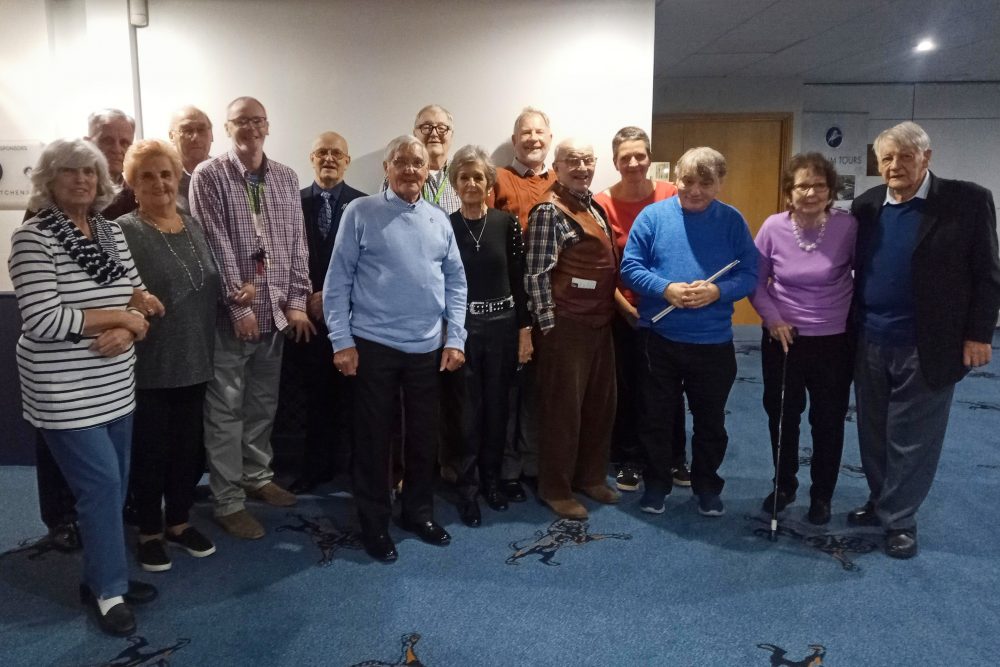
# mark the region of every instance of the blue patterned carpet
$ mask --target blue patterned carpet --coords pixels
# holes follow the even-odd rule
[[[80,560],[34,545],[44,531],[37,512],[32,468],[1,467],[0,560],[0,665],[366,665],[497,666],[546,665],[766,666],[995,665],[1000,651],[1000,543],[994,511],[1000,501],[1000,360],[958,384],[945,451],[934,487],[919,516],[921,554],[911,561],[894,561],[882,555],[882,535],[875,529],[847,529],[844,513],[865,500],[867,488],[858,467],[856,433],[850,424],[832,524],[821,530],[805,522],[806,496],[787,510],[778,542],[768,541],[766,518],[757,510],[770,485],[770,464],[761,395],[757,328],[738,331],[739,378],[729,402],[730,449],[724,464],[726,515],[718,520],[698,516],[688,491],[675,489],[662,516],[641,514],[631,493],[619,507],[592,507],[590,523],[561,522],[532,500],[499,515],[484,508],[485,526],[465,529],[452,506],[439,499],[438,516],[455,538],[449,548],[433,548],[394,528],[401,558],[395,565],[374,564],[357,546],[350,500],[326,495],[307,499],[291,512],[254,505],[270,534],[251,544],[230,539],[211,523],[209,505],[196,507],[197,521],[218,543],[218,554],[199,561],[175,551],[172,571],[141,576],[160,587],[161,599],[138,611],[139,635],[125,640],[103,636],[75,599]]]

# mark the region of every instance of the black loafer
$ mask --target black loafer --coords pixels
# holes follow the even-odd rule
[[[830,502],[825,500],[813,499],[808,510],[807,518],[810,523],[814,525],[823,525],[828,524],[831,518],[831,509]]]
[[[482,493],[484,499],[487,505],[494,511],[506,511],[509,507],[507,496],[498,488],[495,483],[491,486],[487,486]]]
[[[482,520],[481,512],[478,504],[475,500],[467,501],[460,505],[459,510],[460,519],[466,526],[473,527],[480,527]]]
[[[795,492],[789,493],[779,490],[777,496],[777,513],[782,512],[788,505],[794,501],[796,496]],[[773,491],[764,500],[761,507],[762,511],[768,514],[774,511],[775,495]]]
[[[524,489],[519,480],[502,480],[499,482],[498,489],[509,501],[516,502],[523,502],[527,500],[527,496]]]
[[[77,524],[73,522],[69,522],[56,525],[49,530],[48,537],[49,542],[55,550],[66,553],[70,553],[80,550],[82,547],[78,530]]]
[[[395,545],[392,540],[386,532],[382,532],[377,534],[369,536],[362,536],[362,540],[365,551],[374,559],[383,562],[391,563],[397,560],[398,556]]]
[[[128,580],[128,588],[123,597],[126,602],[131,605],[140,605],[148,603],[154,600],[158,597],[158,591],[155,586],[140,581],[132,580]],[[85,604],[95,600],[95,596],[86,584],[81,583],[79,587],[79,591],[81,602]]]
[[[97,621],[102,631],[115,636],[127,636],[135,632],[136,628],[134,615],[127,603],[119,603],[108,610],[107,614],[102,614],[96,598],[86,584],[80,584],[80,591],[81,602],[89,606],[93,609]]]
[[[900,559],[907,559],[916,556],[918,551],[918,545],[915,529],[896,529],[887,531],[885,543],[885,553],[890,557]]]
[[[864,505],[849,512],[847,516],[847,524],[853,526],[878,526],[882,524],[876,514],[874,503],[870,501]]]
[[[420,522],[413,522],[404,520],[400,523],[402,528],[417,535],[423,542],[437,546],[444,546],[450,543],[451,538],[445,529],[432,520]]]

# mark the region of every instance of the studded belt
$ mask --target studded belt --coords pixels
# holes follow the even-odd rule
[[[473,301],[468,303],[468,312],[473,315],[481,315],[505,311],[514,308],[514,302],[513,295],[508,297],[483,301]]]

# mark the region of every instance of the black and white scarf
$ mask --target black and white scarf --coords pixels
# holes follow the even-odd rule
[[[99,213],[93,213],[88,216],[88,222],[92,231],[93,241],[88,240],[77,227],[58,207],[52,206],[38,213],[40,228],[50,232],[74,261],[99,284],[107,285],[127,275],[126,269],[121,262],[113,232],[109,222]]]

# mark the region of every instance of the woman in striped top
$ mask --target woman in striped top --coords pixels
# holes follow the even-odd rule
[[[145,316],[163,313],[162,304],[145,291],[120,228],[99,213],[115,194],[104,156],[92,145],[84,140],[56,140],[46,147],[32,173],[32,194],[28,207],[40,212],[14,231],[8,267],[24,325],[16,349],[24,417],[39,430],[75,495],[84,546],[82,598],[93,603],[102,630],[123,636],[135,631],[134,615],[125,600],[135,603],[153,599],[157,592],[149,585],[129,581],[121,514],[127,486],[134,394],[134,341],[143,339],[149,326]]]

